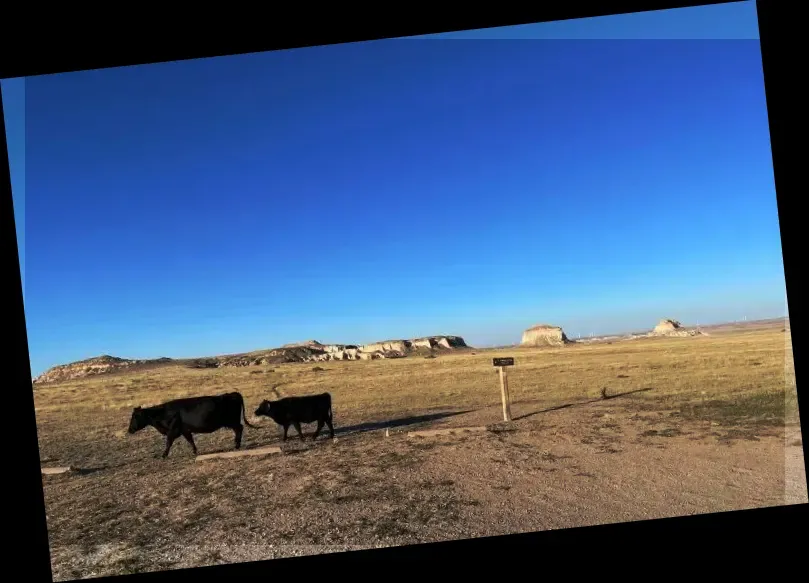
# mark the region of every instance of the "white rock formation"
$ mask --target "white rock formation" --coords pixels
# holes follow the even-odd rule
[[[528,346],[560,346],[570,342],[561,327],[541,324],[532,327],[524,331],[522,336],[521,345]]]

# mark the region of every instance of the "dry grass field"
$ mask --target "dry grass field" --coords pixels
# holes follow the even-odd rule
[[[807,496],[788,323],[768,327],[723,329],[702,337],[641,340],[540,349],[482,350],[422,358],[200,370],[174,366],[40,386],[34,391],[42,466],[73,465],[77,472],[43,477],[54,576],[58,580],[422,542],[804,502]],[[167,461],[159,459],[165,440],[151,428],[134,436],[125,434],[132,407],[184,396],[239,390],[245,397],[249,421],[257,423],[251,413],[276,384],[284,396],[329,391],[333,396],[336,439],[300,442],[293,429],[281,455],[196,462],[186,441],[177,440]],[[498,378],[490,358],[514,355],[517,364],[508,371],[514,423],[502,425]],[[243,448],[280,443],[280,429],[263,419],[260,429],[245,428]],[[493,424],[492,432],[408,438],[407,431],[424,428],[475,426]],[[200,454],[232,449],[232,431],[195,437]]]

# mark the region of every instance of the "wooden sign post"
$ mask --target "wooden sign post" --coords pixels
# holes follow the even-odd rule
[[[512,420],[511,413],[511,406],[506,369],[506,367],[514,365],[514,357],[505,357],[503,358],[493,358],[493,366],[498,367],[499,371],[502,404],[504,421],[509,422]]]

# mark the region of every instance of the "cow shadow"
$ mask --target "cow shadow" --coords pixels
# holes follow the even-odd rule
[[[354,436],[373,431],[398,428],[424,424],[472,412],[472,410],[463,410],[410,416],[383,421],[368,422],[347,426],[335,426],[334,431],[335,438],[342,437]],[[285,446],[285,453],[291,454],[303,451],[311,444],[315,424],[301,424],[306,442],[301,442],[294,428],[290,427],[287,443],[273,441],[247,445],[243,443],[242,450],[248,450],[273,445]],[[208,451],[200,451],[199,454],[214,454],[235,451],[231,444]],[[324,426],[317,440],[318,442],[328,440],[329,434],[328,427]],[[273,424],[259,426],[260,429],[272,428],[281,433],[281,427]],[[300,446],[305,443],[306,447],[300,450]]]
[[[116,464],[99,465],[84,467],[70,466],[69,474],[74,475],[83,476],[93,474],[99,472],[127,467],[128,464],[124,463],[120,463]]]
[[[368,432],[386,429],[393,429],[428,423],[472,412],[472,410],[465,410],[463,411],[457,411],[418,415],[399,418],[384,421],[372,422],[368,422],[349,426],[339,427],[335,427],[335,437],[342,436],[356,435]]]
[[[83,476],[110,469],[113,469],[117,466],[95,466],[97,467],[73,468],[73,473]]]
[[[647,388],[636,389],[592,399],[572,403],[568,403],[536,411],[512,418],[514,421],[529,418],[539,414],[551,412],[573,407],[577,407],[606,401],[634,394],[653,390],[652,386]]]

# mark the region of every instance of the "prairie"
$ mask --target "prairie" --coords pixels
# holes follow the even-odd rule
[[[476,350],[385,360],[290,364],[197,370],[176,364],[39,386],[34,391],[42,467],[71,465],[75,472],[43,477],[54,577],[59,580],[481,536],[785,504],[808,500],[788,323],[781,321],[758,327],[726,326],[704,336],[574,344],[557,348]],[[261,428],[245,428],[243,448],[280,444],[280,428],[251,414],[276,385],[282,396],[327,391],[332,394],[336,440],[299,441],[293,429],[280,455],[195,462],[189,444],[177,440],[167,461],[160,459],[164,438],[150,429],[133,436],[125,434],[132,407],[184,396],[240,391],[245,397],[248,419]],[[513,422],[503,424],[498,379],[491,358],[513,355],[516,364],[508,370]],[[194,437],[201,454],[232,449],[232,431]],[[489,425],[492,431],[431,437],[408,437],[416,429]]]

